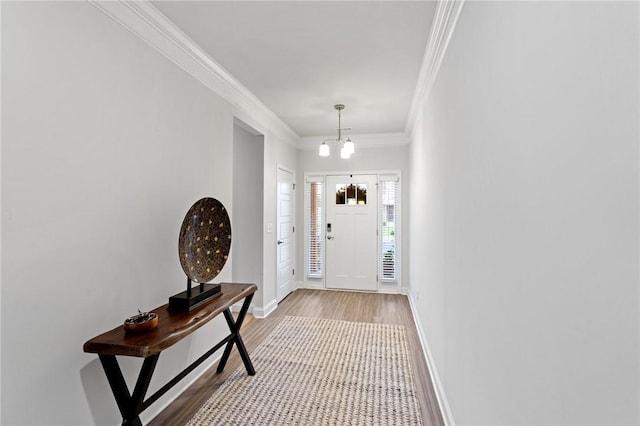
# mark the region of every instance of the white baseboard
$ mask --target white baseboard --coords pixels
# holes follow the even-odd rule
[[[450,426],[455,426],[455,422],[452,414],[445,394],[444,389],[439,377],[432,354],[429,348],[427,341],[413,298],[412,292],[409,292],[408,297],[420,341],[425,357],[428,366],[439,407],[442,414],[445,425]]]
[[[396,295],[401,294],[399,290],[400,289],[390,289],[380,288],[376,291],[372,291],[379,294],[389,294]]]
[[[317,283],[313,282],[304,282],[301,288],[312,289],[325,289],[324,282]]]
[[[381,294],[400,294],[400,286],[398,282],[389,282],[381,281],[379,282],[378,283],[378,288],[377,292]]]
[[[262,319],[265,318],[276,309],[278,305],[276,299],[274,299],[268,303],[265,307],[254,307],[252,311],[254,317]]]

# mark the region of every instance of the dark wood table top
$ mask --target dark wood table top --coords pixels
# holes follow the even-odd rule
[[[122,355],[146,358],[162,351],[184,338],[239,301],[256,292],[257,286],[252,284],[221,283],[222,295],[203,305],[189,312],[168,312],[168,303],[150,311],[156,313],[159,318],[158,327],[150,331],[139,334],[126,333],[122,325],[95,337],[85,343],[83,347],[84,352],[108,355]]]

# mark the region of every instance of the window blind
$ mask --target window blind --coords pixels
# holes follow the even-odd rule
[[[397,280],[397,272],[398,250],[397,244],[399,235],[399,202],[400,180],[398,175],[381,175],[379,178],[379,229],[378,233],[379,239],[379,253],[378,276],[381,281],[393,281]]]
[[[306,273],[308,278],[323,278],[324,272],[324,177],[320,176],[314,176],[305,178],[305,223],[306,245],[305,249],[306,255]]]

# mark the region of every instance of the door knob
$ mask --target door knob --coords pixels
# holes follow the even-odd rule
[[[279,245],[283,244],[284,242],[285,241],[278,240],[277,243]]]
[[[331,240],[335,238],[334,237],[330,235],[329,236],[328,234],[327,239]]]

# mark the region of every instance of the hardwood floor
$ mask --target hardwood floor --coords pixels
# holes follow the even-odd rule
[[[279,304],[277,309],[265,319],[257,319],[248,315],[242,327],[242,335],[249,354],[259,345],[284,316],[296,316],[403,325],[407,331],[418,398],[425,425],[444,425],[416,329],[407,297],[402,295],[391,295],[368,293],[300,289],[293,292]],[[185,424],[205,401],[217,390],[227,377],[242,364],[235,347],[224,372],[219,375],[215,373],[215,365],[206,372],[151,422],[150,426]]]

